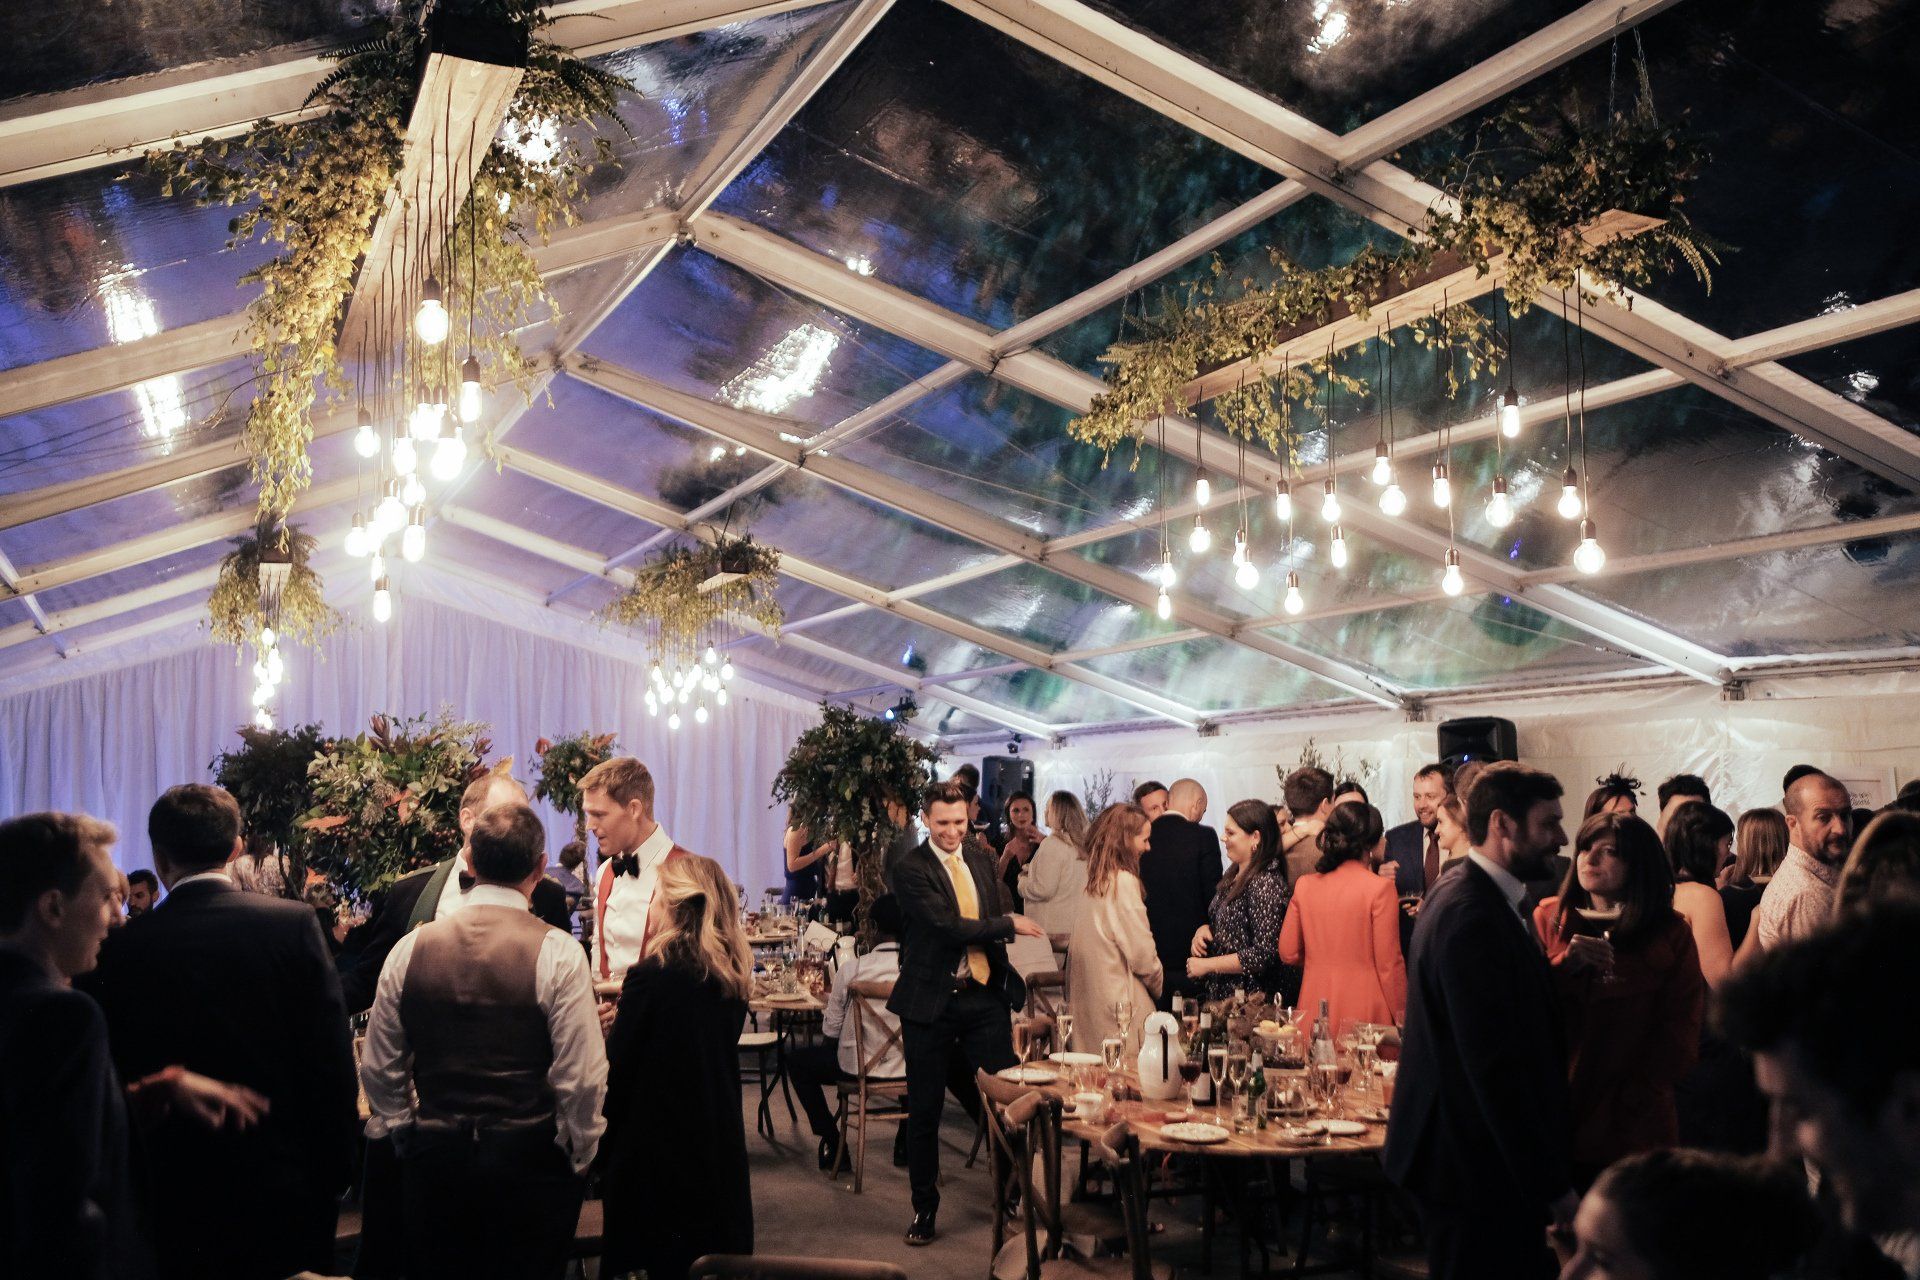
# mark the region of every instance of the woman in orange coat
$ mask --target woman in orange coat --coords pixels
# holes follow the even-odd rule
[[[1319,837],[1320,857],[1315,872],[1299,877],[1278,943],[1282,962],[1304,966],[1300,1005],[1303,1019],[1317,1016],[1319,1000],[1328,1001],[1330,1026],[1336,1035],[1350,1021],[1398,1023],[1404,1015],[1407,993],[1406,973],[1399,940],[1399,909],[1394,881],[1376,874],[1386,846],[1381,814],[1370,804],[1349,802],[1332,810]]]

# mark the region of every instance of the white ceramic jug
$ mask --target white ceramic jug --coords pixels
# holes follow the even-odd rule
[[[1178,1069],[1186,1058],[1179,1034],[1180,1022],[1171,1012],[1154,1012],[1147,1018],[1143,1033],[1143,1044],[1137,1059],[1138,1074],[1142,1096],[1148,1100],[1171,1100],[1179,1097],[1184,1087]]]

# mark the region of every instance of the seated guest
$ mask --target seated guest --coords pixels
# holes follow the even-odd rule
[[[1689,925],[1673,906],[1673,882],[1666,855],[1650,825],[1630,816],[1602,812],[1584,822],[1575,839],[1576,859],[1559,895],[1541,902],[1533,918],[1551,963],[1567,1033],[1572,1130],[1571,1151],[1577,1182],[1586,1183],[1617,1158],[1678,1142],[1675,1088],[1696,1062],[1706,991]]]
[[[126,915],[130,921],[144,914],[156,904],[160,895],[159,880],[153,871],[142,868],[128,874],[129,891],[126,903]]]
[[[666,862],[659,875],[656,921],[640,960],[628,968],[607,1048],[609,1067],[606,1113],[608,1123],[599,1168],[604,1198],[606,1230],[602,1274],[615,1277],[643,1269],[651,1280],[685,1280],[694,1260],[706,1254],[752,1254],[753,1218],[739,1075],[739,1040],[750,994],[752,961],[735,892],[721,867],[710,859],[692,854]]]
[[[1151,826],[1138,806],[1116,803],[1097,817],[1088,836],[1087,903],[1076,925],[1068,953],[1069,977],[1074,1023],[1072,1049],[1099,1053],[1103,1039],[1119,1036],[1138,1046],[1144,1022],[1162,991],[1165,973],[1150,924],[1138,869],[1149,848]],[[1120,1016],[1123,1003],[1131,1020],[1123,1027]]]
[[[537,815],[523,803],[510,802],[483,810],[469,832],[469,862],[477,882],[460,911],[427,923],[398,941],[382,970],[367,1029],[360,1074],[370,1109],[369,1137],[393,1136],[401,1157],[407,1268],[411,1280],[562,1277],[584,1193],[584,1175],[601,1139],[607,1066],[586,957],[572,938],[531,914],[528,900],[545,872],[545,834]]]
[[[1710,790],[1705,780],[1697,775],[1684,773],[1673,775],[1658,785],[1656,792],[1658,810],[1655,824],[1656,832],[1664,838],[1667,824],[1672,814],[1678,806],[1691,800],[1712,805]]]
[[[1920,990],[1920,903],[1886,900],[1769,949],[1737,969],[1717,995],[1718,1018],[1727,1036],[1753,1054],[1756,1077],[1772,1108],[1772,1155],[1803,1161],[1846,1230],[1867,1235],[1908,1277],[1920,1275],[1920,1021],[1913,1013],[1913,993]]]
[[[161,1276],[186,1280],[246,1280],[331,1268],[339,1196],[352,1177],[358,1144],[355,1072],[340,984],[312,907],[238,890],[224,871],[240,840],[241,814],[231,794],[196,783],[168,790],[153,806],[147,827],[157,868],[169,891],[161,906],[116,933],[91,983],[106,1017],[114,1058],[123,1078],[139,1079],[173,1065],[252,1089],[268,1098],[271,1109],[257,1129],[209,1134],[175,1116],[157,1126],[144,1144],[153,1193],[155,1243]],[[244,1213],[209,1188],[246,1188],[248,1199]]]
[[[583,840],[571,840],[563,846],[557,858],[557,864],[549,869],[547,876],[561,888],[566,897],[566,907],[570,923],[570,931],[576,939],[581,937],[580,905],[586,900],[587,888],[583,877],[587,849]]]
[[[1643,788],[1638,779],[1622,772],[1608,774],[1596,779],[1598,785],[1589,795],[1585,804],[1583,818],[1589,818],[1601,813],[1615,813],[1630,816],[1637,815],[1638,798]]]
[[[1297,1004],[1300,988],[1300,971],[1280,962],[1279,944],[1290,892],[1279,844],[1279,826],[1271,804],[1250,798],[1230,807],[1222,838],[1231,865],[1218,886],[1209,911],[1209,923],[1196,932],[1187,966],[1189,977],[1205,980],[1205,999],[1225,1000],[1237,989],[1263,994],[1285,1005]]]
[[[1286,859],[1288,882],[1297,885],[1304,876],[1313,872],[1320,859],[1319,834],[1333,808],[1334,779],[1326,770],[1313,766],[1304,766],[1289,773],[1283,782],[1282,792],[1289,819],[1282,824],[1282,846]]]
[[[1316,870],[1296,882],[1279,941],[1280,960],[1304,968],[1299,1004],[1304,1016],[1316,1015],[1321,1000],[1327,1001],[1331,1025],[1336,1034],[1348,1022],[1400,1023],[1407,1001],[1407,977],[1400,946],[1399,910],[1394,885],[1374,872],[1384,854],[1384,828],[1378,811],[1369,805],[1347,804],[1333,810],[1319,836],[1320,859]]]
[[[819,1165],[823,1171],[833,1167],[839,1137],[835,1113],[828,1096],[839,1081],[856,1079],[861,1065],[861,1045],[856,1044],[854,1021],[849,1015],[850,986],[863,982],[891,983],[898,976],[901,921],[897,902],[889,893],[874,900],[868,915],[877,940],[871,950],[848,961],[837,970],[822,1018],[823,1041],[787,1050],[788,1073],[819,1144]],[[868,1000],[860,1010],[865,1054],[871,1058],[899,1027],[899,1019],[878,1001]],[[903,1045],[895,1042],[869,1071],[869,1078],[897,1080],[905,1076]]]
[[[1445,857],[1437,834],[1441,805],[1456,794],[1452,784],[1452,772],[1444,762],[1423,765],[1414,775],[1412,786],[1413,820],[1390,829],[1387,833],[1387,856],[1396,868],[1396,884],[1400,897],[1411,899],[1424,896],[1438,875]]]
[[[1788,851],[1756,907],[1748,946],[1759,950],[1803,937],[1824,925],[1832,916],[1840,872],[1851,845],[1852,806],[1846,786],[1816,770],[1796,777],[1788,788],[1784,803],[1789,839]]]
[[[1166,811],[1150,822],[1150,841],[1146,852],[1138,859],[1137,872],[1164,981],[1160,994],[1161,1007],[1168,1007],[1173,997],[1198,993],[1198,985],[1187,979],[1185,964],[1195,931],[1207,921],[1207,911],[1223,871],[1217,832],[1201,823],[1208,805],[1208,794],[1197,780],[1182,777],[1172,785]],[[1094,876],[1089,869],[1090,895]]]
[[[1710,988],[1717,988],[1731,966],[1734,948],[1720,892],[1715,888],[1720,867],[1730,858],[1735,827],[1731,818],[1722,811],[1700,800],[1685,800],[1669,813],[1664,842],[1674,882],[1673,907],[1685,918],[1693,934],[1701,971]]]
[[[1168,804],[1169,793],[1166,785],[1153,779],[1136,785],[1131,800],[1144,811],[1150,822],[1155,821],[1165,812]]]
[[[1727,919],[1730,942],[1737,952],[1745,940],[1755,910],[1767,884],[1785,856],[1789,843],[1784,815],[1777,808],[1748,809],[1740,815],[1736,828],[1733,865],[1725,872],[1720,892]]]
[[[1028,915],[1050,934],[1071,935],[1086,901],[1086,871],[1085,853],[1089,823],[1079,800],[1071,791],[1059,790],[1050,795],[1046,815],[1049,832],[1019,875],[1019,894]]]
[[[1758,1280],[1789,1271],[1817,1234],[1814,1213],[1803,1183],[1778,1163],[1685,1150],[1659,1150],[1629,1157],[1608,1168],[1582,1200],[1570,1230],[1554,1237],[1562,1264],[1560,1280]]]
[[[1843,913],[1860,908],[1872,901],[1894,897],[1920,898],[1920,814],[1888,809],[1871,820],[1862,831],[1843,868],[1837,890],[1837,911]]]

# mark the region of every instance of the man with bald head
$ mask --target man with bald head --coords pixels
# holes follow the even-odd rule
[[[1839,876],[1851,844],[1852,804],[1846,786],[1824,773],[1814,772],[1796,778],[1788,787],[1784,803],[1789,839],[1788,851],[1757,905],[1752,924],[1757,945],[1765,950],[1806,936],[1831,918]]]
[[[1209,803],[1205,789],[1194,779],[1182,778],[1168,790],[1166,811],[1152,821],[1149,850],[1140,858],[1139,874],[1145,893],[1150,929],[1167,979],[1160,998],[1160,1008],[1168,1008],[1176,997],[1198,993],[1196,984],[1184,976],[1194,933],[1208,921],[1208,909],[1222,874],[1221,847],[1215,830],[1200,824]]]

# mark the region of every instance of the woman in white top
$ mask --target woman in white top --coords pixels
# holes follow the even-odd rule
[[[1147,916],[1138,868],[1140,856],[1148,849],[1150,824],[1142,808],[1132,804],[1113,804],[1094,822],[1086,841],[1086,902],[1073,931],[1069,959],[1074,1024],[1072,1046],[1077,1051],[1098,1052],[1104,1039],[1121,1034],[1120,1008],[1125,1003],[1131,1044],[1138,1044],[1142,1026],[1163,986],[1164,977]]]
[[[1050,831],[1019,875],[1019,889],[1026,913],[1051,934],[1071,935],[1086,900],[1087,868],[1085,854],[1089,823],[1077,797],[1065,790],[1052,793],[1047,802],[1046,821]]]

